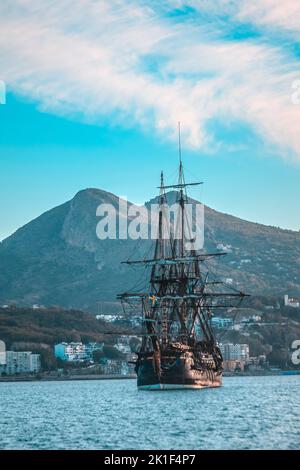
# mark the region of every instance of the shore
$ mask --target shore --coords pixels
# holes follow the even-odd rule
[[[137,378],[135,374],[127,375],[116,375],[112,374],[106,375],[102,374],[96,375],[97,374],[81,375],[50,375],[46,375],[34,376],[12,376],[0,377],[0,382],[19,382],[38,381],[42,382],[47,381],[65,381],[100,380],[114,380],[135,379]],[[259,371],[248,373],[243,373],[223,372],[223,377],[237,377],[266,376],[266,377],[273,376],[279,376],[300,375],[300,370],[281,370],[279,371]]]
[[[226,371],[222,373],[223,377],[241,377],[262,376],[281,376],[296,375],[300,375],[300,370],[278,370],[274,371],[270,370],[270,371],[266,370],[262,371],[256,370],[258,371],[245,372],[235,373]]]
[[[106,375],[102,374],[100,375],[93,374],[88,375],[74,375],[66,376],[60,375],[52,376],[48,375],[42,376],[12,376],[0,377],[0,382],[8,382],[41,381],[39,382],[48,381],[61,381],[84,380],[113,380],[132,379],[136,379],[136,374],[126,375],[112,375],[114,374]]]

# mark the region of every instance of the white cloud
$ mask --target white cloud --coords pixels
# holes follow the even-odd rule
[[[167,4],[169,8],[179,8],[190,7],[201,13],[212,13],[219,18],[225,14],[242,21],[252,22],[257,25],[268,26],[272,28],[281,28],[299,33],[300,31],[300,23],[299,19],[300,13],[300,4],[299,0],[235,0],[165,0],[164,4]]]
[[[99,123],[108,116],[116,122],[137,124],[156,128],[158,132],[171,138],[176,135],[176,122],[182,120],[186,144],[198,148],[212,143],[219,137],[208,134],[207,125],[213,118],[223,119],[227,122],[237,120],[245,121],[265,139],[275,145],[282,151],[291,151],[300,161],[300,136],[299,129],[300,107],[292,104],[292,82],[300,76],[297,60],[277,47],[252,41],[232,41],[223,39],[224,24],[217,20],[213,11],[215,23],[205,24],[189,19],[183,23],[163,14],[155,2],[120,0],[99,1],[87,0],[55,0],[43,3],[30,0],[16,0],[12,6],[10,0],[2,0],[0,7],[0,73],[10,89],[37,100],[43,110]],[[170,1],[169,5],[181,6],[185,3],[210,11],[209,2],[195,1],[191,2]],[[257,22],[255,10],[246,10],[246,2],[238,13],[234,10],[234,16],[246,16]],[[220,0],[217,5],[232,10],[232,3]]]
[[[297,33],[298,39],[300,36],[300,2],[297,0],[286,0],[282,1],[278,0],[252,0],[251,2],[244,0],[239,5],[240,9],[238,15],[241,20],[249,20],[259,25],[264,25],[272,27],[278,27]]]

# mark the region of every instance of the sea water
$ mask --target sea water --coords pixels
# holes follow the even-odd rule
[[[300,449],[300,376],[269,376],[267,377],[232,377],[224,378],[222,387],[214,389],[168,391],[137,391],[136,380],[119,380],[0,383],[0,449],[147,449],[151,450],[184,449]]]

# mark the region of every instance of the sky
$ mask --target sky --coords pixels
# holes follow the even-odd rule
[[[97,187],[125,197],[136,203],[142,203],[156,194],[161,168],[168,183],[175,183],[178,163],[177,122],[181,121],[183,161],[187,180],[204,181],[204,185],[192,191],[191,195],[217,210],[256,222],[296,230],[300,229],[300,3],[296,0],[189,0],[53,0],[49,2],[37,2],[33,0],[0,1],[0,240],[45,211],[70,199],[82,188]]]

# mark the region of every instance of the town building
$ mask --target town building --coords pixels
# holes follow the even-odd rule
[[[101,361],[101,373],[107,375],[125,375],[123,376],[134,374],[134,365],[130,364],[126,361],[119,360],[109,359],[106,358]]]
[[[300,308],[300,301],[296,299],[292,298],[289,298],[288,294],[284,295],[284,306],[295,308]]]
[[[6,347],[5,342],[0,340],[0,377],[4,371],[5,373],[6,363]]]
[[[2,371],[3,372],[8,375],[23,374],[34,373],[38,373],[41,369],[40,354],[34,354],[29,351],[6,351],[6,360],[5,365]]]
[[[232,245],[220,243],[218,244],[217,245],[217,250],[227,253],[231,253],[232,251]]]
[[[131,353],[131,349],[129,345],[124,344],[120,343],[117,343],[114,347],[120,352],[125,355],[129,354]]]
[[[89,342],[84,345],[85,347],[85,353],[88,359],[89,360],[93,360],[93,352],[97,350],[103,351],[104,344],[103,342],[99,343],[95,342]]]
[[[224,362],[223,363],[224,371],[229,372],[244,372],[245,366],[249,360],[249,346],[250,345],[246,344],[221,343],[219,345],[223,358]]]
[[[129,342],[129,337],[127,336],[121,335],[117,340],[117,342],[114,347],[121,353],[126,355],[131,354],[131,350]]]
[[[41,365],[40,354],[31,354],[29,359],[30,361],[30,372],[37,373],[40,371],[41,367]]]
[[[223,362],[223,366],[224,372],[230,372],[234,373],[239,372],[244,372],[245,368],[245,362],[236,360],[226,360]]]
[[[254,322],[260,322],[262,319],[261,315],[255,314],[251,316],[250,320],[252,320]]]
[[[69,342],[71,343],[61,342],[63,343],[56,344],[54,348],[55,357],[60,359],[64,361],[69,361],[69,362],[73,361],[78,362],[84,361],[93,360],[93,352],[97,350],[103,351],[104,343],[99,343],[93,342],[85,344],[81,342]]]
[[[240,361],[247,362],[249,359],[249,345],[247,344],[242,344],[224,343],[220,343],[219,345],[224,361]]]
[[[266,355],[264,354],[263,354],[256,357],[250,357],[248,362],[247,365],[247,370],[251,372],[255,372],[266,368],[269,368],[269,364],[267,361]]]
[[[0,340],[0,366],[4,366],[6,363],[6,346],[4,342],[5,341]]]
[[[214,317],[211,319],[211,323],[214,328],[219,329],[232,329],[233,325],[233,321],[232,318],[224,317]]]
[[[118,314],[100,314],[96,315],[96,317],[97,320],[102,320],[106,322],[112,323],[118,320],[122,320],[124,317],[124,315]]]

